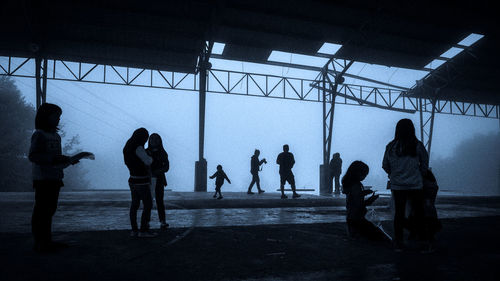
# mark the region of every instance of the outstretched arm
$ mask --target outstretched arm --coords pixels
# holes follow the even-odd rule
[[[227,183],[231,184],[231,182],[225,173],[224,174],[224,178],[229,182]]]
[[[216,171],[212,176],[208,177],[211,179],[215,178],[217,173]]]

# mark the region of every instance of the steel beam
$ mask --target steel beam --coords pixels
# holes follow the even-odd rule
[[[56,60],[48,60],[49,69],[47,80],[65,81],[150,88],[199,92],[199,74],[160,71],[158,70],[117,67]],[[314,102],[323,102],[321,80],[306,79],[245,72],[211,69],[207,73],[207,93],[212,93],[280,99]],[[412,113],[420,110],[418,98],[408,95],[405,90],[388,87],[377,87],[349,84],[343,84],[338,87],[336,104],[363,106],[367,106],[407,113]],[[500,111],[498,105],[463,102],[447,100],[437,100],[436,104],[435,113],[440,114],[456,115],[500,119]],[[29,62],[34,62],[33,58],[0,57],[0,75],[6,76],[28,78],[36,78],[36,74]],[[431,113],[431,107],[424,107],[423,112]],[[328,73],[331,78],[337,73],[329,69]],[[133,73],[132,78],[127,80],[126,76],[127,72]],[[423,99],[424,103],[430,103],[431,99]],[[82,69],[81,76],[78,69]],[[327,86],[327,92],[331,91]]]

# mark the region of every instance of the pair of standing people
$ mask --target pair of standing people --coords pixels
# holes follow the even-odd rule
[[[293,154],[289,152],[289,147],[286,143],[283,147],[283,151],[278,156],[276,162],[279,166],[281,198],[284,199],[288,198],[284,192],[284,185],[288,182],[291,186],[293,193],[293,198],[299,198],[300,196],[296,191],[294,175],[292,171],[295,161]],[[248,188],[247,194],[254,194],[251,189],[256,182],[259,194],[266,192],[260,188],[260,179],[258,173],[260,171],[260,167],[263,163],[267,163],[266,159],[259,160],[260,151],[256,149],[251,159],[251,168],[252,180]]]
[[[145,128],[138,128],[133,134],[126,144],[123,150],[125,164],[129,170],[130,176],[128,181],[131,192],[132,202],[129,215],[132,229],[131,236],[136,237],[154,237],[158,235],[150,230],[149,224],[152,206],[152,193],[150,187],[153,182],[155,185],[155,194],[158,213],[162,230],[170,226],[166,223],[165,208],[163,200],[164,194],[164,188],[167,184],[165,174],[169,169],[169,164],[168,155],[163,147],[161,137],[155,133],[150,136],[148,132]],[[143,211],[141,217],[141,224],[139,229],[137,222],[137,212],[140,206],[141,200],[143,203]],[[149,138],[148,149],[143,148]]]

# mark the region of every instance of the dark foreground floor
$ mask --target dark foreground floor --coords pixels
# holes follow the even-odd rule
[[[402,253],[395,253],[386,245],[367,241],[346,239],[344,223],[279,225],[196,228],[191,229],[179,228],[163,232],[158,238],[148,239],[130,238],[127,231],[112,231],[56,233],[56,238],[70,243],[71,247],[54,254],[36,254],[31,249],[32,243],[30,234],[0,233],[0,256],[1,280],[300,280],[497,280],[500,275],[500,216],[443,220],[443,230],[440,234],[437,253],[424,255],[414,250],[408,250]]]

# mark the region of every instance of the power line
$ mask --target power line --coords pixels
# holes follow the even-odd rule
[[[93,132],[110,139],[116,141],[118,140],[114,138],[107,135],[105,135],[95,130],[89,128],[85,126],[70,120],[71,119],[66,119],[63,121],[68,122],[69,122]],[[65,102],[58,98],[54,97],[52,98],[54,98],[60,102],[74,108],[79,111],[86,114],[90,115],[92,118],[93,116],[76,108],[69,104]],[[32,86],[19,80],[17,81],[35,90],[36,89]],[[99,119],[97,119],[99,118],[93,117],[100,121],[103,121]]]

